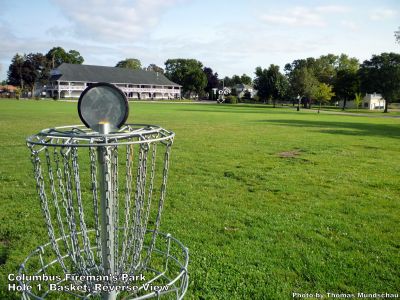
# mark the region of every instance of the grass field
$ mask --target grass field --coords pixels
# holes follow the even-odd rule
[[[292,292],[305,293],[400,293],[400,119],[327,114],[253,105],[220,105],[131,103],[129,122],[157,124],[176,132],[172,154],[167,196],[161,227],[162,231],[171,233],[190,249],[190,283],[186,299],[292,299]],[[19,264],[37,246],[47,242],[47,236],[32,176],[32,168],[24,138],[44,128],[80,123],[76,110],[76,103],[64,103],[53,101],[4,101],[0,105],[0,299],[12,299],[18,296],[7,291],[7,274],[16,273]]]

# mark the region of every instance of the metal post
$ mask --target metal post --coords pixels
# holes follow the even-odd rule
[[[297,111],[300,111],[300,104],[301,98],[299,94],[297,97],[298,102]]]
[[[110,158],[111,156],[109,147],[103,146],[98,148],[99,174],[101,218],[101,239],[102,261],[102,265],[104,269],[104,274],[111,275],[111,276],[115,275],[115,269],[114,262],[115,264],[114,239],[114,225],[113,218],[114,214],[113,210],[114,204],[113,205],[114,199],[112,192],[111,165]],[[116,300],[116,291],[111,291],[102,293],[102,300]],[[104,134],[108,134],[110,131],[110,123],[99,123],[99,133]],[[111,285],[111,281],[105,284]]]

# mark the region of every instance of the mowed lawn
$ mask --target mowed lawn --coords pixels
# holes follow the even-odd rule
[[[400,119],[382,118],[378,114],[368,117],[337,115],[253,105],[220,105],[131,103],[129,121],[162,125],[176,133],[172,154],[166,202],[162,218],[161,230],[170,233],[184,243],[190,250],[190,282],[186,299],[292,299],[292,293],[396,293],[400,290]],[[0,107],[0,299],[13,299],[20,295],[7,292],[7,273],[17,273],[18,265],[36,247],[47,242],[47,235],[32,174],[32,166],[24,138],[42,129],[55,126],[80,123],[75,103],[48,101],[2,101]]]

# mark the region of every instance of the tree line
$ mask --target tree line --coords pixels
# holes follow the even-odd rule
[[[85,61],[78,51],[74,50],[65,51],[62,47],[54,47],[45,54],[40,53],[18,54],[18,53],[13,57],[7,73],[7,83],[18,87],[23,91],[29,91],[33,95],[36,84],[46,84],[49,78],[51,69],[57,67],[64,62],[66,63],[81,64]]]
[[[294,101],[299,98],[304,99],[306,103],[325,103],[342,100],[344,109],[349,100],[360,99],[360,95],[366,93],[380,93],[386,100],[385,113],[389,103],[400,99],[400,54],[394,53],[382,53],[360,63],[358,59],[344,54],[339,55],[329,54],[315,58],[297,59],[285,65],[282,73],[278,65],[271,64],[268,68],[256,67],[253,79],[246,74],[229,76],[220,79],[218,73],[198,60],[181,58],[169,59],[165,62],[165,69],[154,64],[143,68],[139,59],[129,58],[120,61],[114,66],[123,68],[140,69],[157,72],[163,74],[172,81],[182,86],[183,97],[196,97],[215,99],[213,90],[224,87],[233,87],[238,84],[253,85],[257,92],[256,101],[264,102],[271,102],[275,105],[277,101]],[[81,64],[85,61],[78,51],[74,50],[67,51],[60,47],[53,47],[47,54],[35,53],[24,55],[16,54],[13,58],[8,71],[8,83],[33,92],[36,83],[45,83],[48,79],[50,69],[57,67],[63,62]]]
[[[323,55],[317,58],[310,57],[305,59],[298,59],[286,64],[282,73],[277,65],[271,64],[268,68],[256,67],[254,80],[245,74],[232,76],[232,78],[226,77],[220,80],[217,73],[208,67],[204,67],[202,63],[194,59],[168,59],[165,63],[165,74],[168,78],[182,86],[183,93],[190,97],[193,93],[202,96],[206,93],[211,99],[212,89],[219,88],[223,85],[232,87],[236,84],[253,84],[257,92],[257,100],[264,102],[270,101],[275,105],[277,100],[292,101],[299,99],[305,99],[305,103],[311,104],[311,102],[322,104],[334,101],[342,100],[344,110],[347,101],[355,99],[359,102],[362,93],[380,93],[386,99],[385,112],[387,112],[389,103],[400,99],[400,54],[394,53],[382,53],[360,63],[358,59],[345,54],[337,55],[331,54]]]

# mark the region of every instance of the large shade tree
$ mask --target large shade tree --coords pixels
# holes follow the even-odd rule
[[[315,94],[315,90],[319,83],[312,70],[304,66],[304,67],[294,69],[289,75],[289,79],[291,88],[295,95],[302,97],[312,98]]]
[[[254,79],[255,88],[258,92],[259,97],[263,100],[272,100],[275,108],[276,100],[285,98],[288,87],[288,83],[286,77],[279,71],[279,66],[271,64],[268,69],[262,69],[261,67],[257,67],[255,71],[256,78]]]
[[[359,71],[361,82],[361,89],[363,92],[372,93],[376,92],[381,94],[386,100],[384,112],[387,112],[389,103],[400,98],[400,54],[394,53],[383,53],[379,55],[373,55],[371,59],[367,60],[362,63]]]
[[[204,89],[207,85],[207,78],[203,70],[203,65],[201,62],[194,59],[168,59],[165,63],[165,75],[172,81],[181,85],[184,95],[190,98],[193,92],[200,96],[204,93]]]
[[[12,60],[7,73],[7,83],[15,86],[19,86],[22,89],[24,89],[24,74],[27,72],[26,67],[24,64],[26,60],[26,55],[24,54],[22,55],[17,53],[12,59]]]
[[[54,47],[50,50],[49,50],[47,54],[45,55],[47,60],[52,68],[56,68],[57,67],[63,63],[80,64],[84,63],[84,59],[79,52],[75,50],[71,50],[67,51],[61,47]]]
[[[127,68],[133,70],[137,70],[141,69],[141,63],[139,59],[133,58],[126,58],[125,60],[119,61],[116,65],[116,67],[125,68]]]
[[[22,55],[16,54],[13,58],[8,71],[8,83],[13,85],[20,86],[22,89],[30,91],[33,96],[35,87],[37,83],[43,84],[47,81],[49,74],[49,62],[43,54],[39,53],[30,53],[27,55]]]
[[[360,89],[360,82],[358,73],[350,70],[338,70],[336,80],[334,86],[334,91],[337,98],[343,101],[342,111],[346,108],[347,101],[353,99]]]

